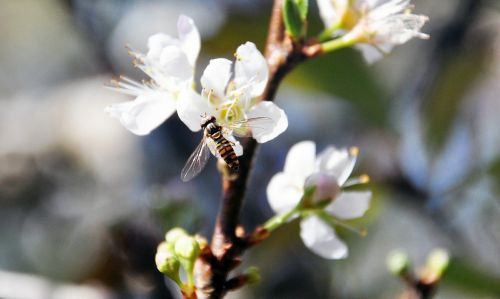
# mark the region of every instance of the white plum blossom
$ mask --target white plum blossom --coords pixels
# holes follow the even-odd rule
[[[428,17],[424,15],[411,14],[412,6],[408,0],[317,0],[321,17],[327,29],[329,28],[342,29],[346,34],[341,38],[346,41],[356,42],[356,46],[362,53],[367,62],[372,63],[378,60],[385,54],[390,52],[395,45],[402,44],[413,38],[427,39],[430,36],[420,31],[424,24],[428,21]],[[332,35],[336,35],[335,30],[332,30]]]
[[[271,180],[267,188],[268,201],[272,209],[279,215],[295,208],[300,204],[301,216],[300,235],[304,243],[310,250],[324,258],[333,259],[339,259],[347,257],[348,249],[345,243],[338,238],[332,225],[342,225],[341,221],[360,217],[368,210],[372,192],[366,191],[343,191],[344,187],[367,182],[369,177],[365,176],[352,179],[348,179],[354,167],[358,152],[357,148],[339,150],[334,147],[329,147],[316,157],[316,143],[309,141],[304,141],[298,143],[291,148],[287,155],[283,172],[277,173]],[[305,196],[306,190],[314,190],[312,195]]]
[[[285,112],[272,102],[266,101],[258,101],[258,97],[262,95],[267,84],[269,74],[267,62],[263,56],[253,43],[247,42],[239,46],[235,54],[234,73],[231,71],[233,64],[230,60],[221,58],[212,59],[204,71],[201,80],[202,90],[200,94],[192,90],[186,90],[181,93],[178,109],[178,114],[181,120],[193,131],[199,131],[201,118],[205,115],[214,116],[219,124],[228,129],[224,131],[226,138],[237,145],[235,149],[238,155],[243,154],[232,134],[243,136],[250,135],[260,143],[266,142],[273,139],[286,130],[288,122]],[[217,156],[216,151],[211,152]]]
[[[179,103],[178,96],[181,91],[192,88],[195,64],[200,50],[201,41],[199,33],[192,19],[184,15],[180,15],[177,24],[178,34],[178,39],[162,33],[153,34],[148,40],[148,51],[145,55],[131,49],[130,53],[134,60],[135,65],[150,77],[150,80],[139,83],[123,76],[112,89],[137,97],[133,100],[108,106],[106,110],[111,116],[117,118],[125,128],[138,135],[146,135],[156,128],[175,112]]]

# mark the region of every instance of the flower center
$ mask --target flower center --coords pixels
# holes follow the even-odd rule
[[[231,123],[240,120],[244,118],[244,113],[239,105],[237,100],[233,100],[225,103],[221,106],[220,115],[220,119],[227,123]]]
[[[348,30],[350,30],[356,26],[359,22],[361,16],[360,15],[356,10],[351,7],[349,7],[343,16],[342,21],[343,27]]]

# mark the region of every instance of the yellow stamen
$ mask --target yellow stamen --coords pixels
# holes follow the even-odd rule
[[[359,148],[357,147],[351,147],[349,150],[350,155],[354,156],[358,156],[359,152]]]
[[[361,184],[365,184],[370,182],[370,177],[368,175],[364,174],[360,176],[359,179],[359,183]]]
[[[236,53],[235,51],[234,56],[237,60],[241,60],[242,59],[240,55],[238,55],[237,51]]]

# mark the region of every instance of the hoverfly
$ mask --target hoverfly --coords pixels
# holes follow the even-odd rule
[[[186,182],[192,179],[200,173],[206,165],[210,155],[210,148],[214,152],[218,158],[222,158],[229,167],[232,172],[238,172],[240,164],[234,149],[235,144],[224,137],[233,133],[237,136],[242,137],[249,137],[251,129],[264,129],[267,123],[272,123],[272,119],[267,117],[257,117],[235,122],[229,125],[218,124],[214,116],[210,116],[204,115],[201,121],[201,127],[203,131],[203,137],[201,141],[189,158],[181,172],[181,177],[182,181]]]

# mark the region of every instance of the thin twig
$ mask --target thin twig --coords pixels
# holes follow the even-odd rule
[[[200,258],[195,268],[197,292],[198,298],[222,298],[229,289],[234,289],[234,286],[228,289],[228,273],[241,263],[241,254],[250,246],[265,238],[268,234],[260,229],[250,236],[246,237],[239,236],[236,232],[240,221],[240,213],[245,195],[247,183],[251,172],[255,155],[258,149],[258,144],[254,139],[250,138],[243,143],[244,153],[240,160],[240,170],[236,177],[223,176],[223,193],[220,207],[211,244],[211,251]],[[285,33],[282,17],[282,0],[275,0],[273,6],[265,52],[265,56],[269,69],[269,80],[261,99],[263,101],[273,101],[279,86],[285,75],[289,72],[299,63],[309,58],[317,56],[320,52],[320,47],[313,45],[311,46],[293,42]]]

